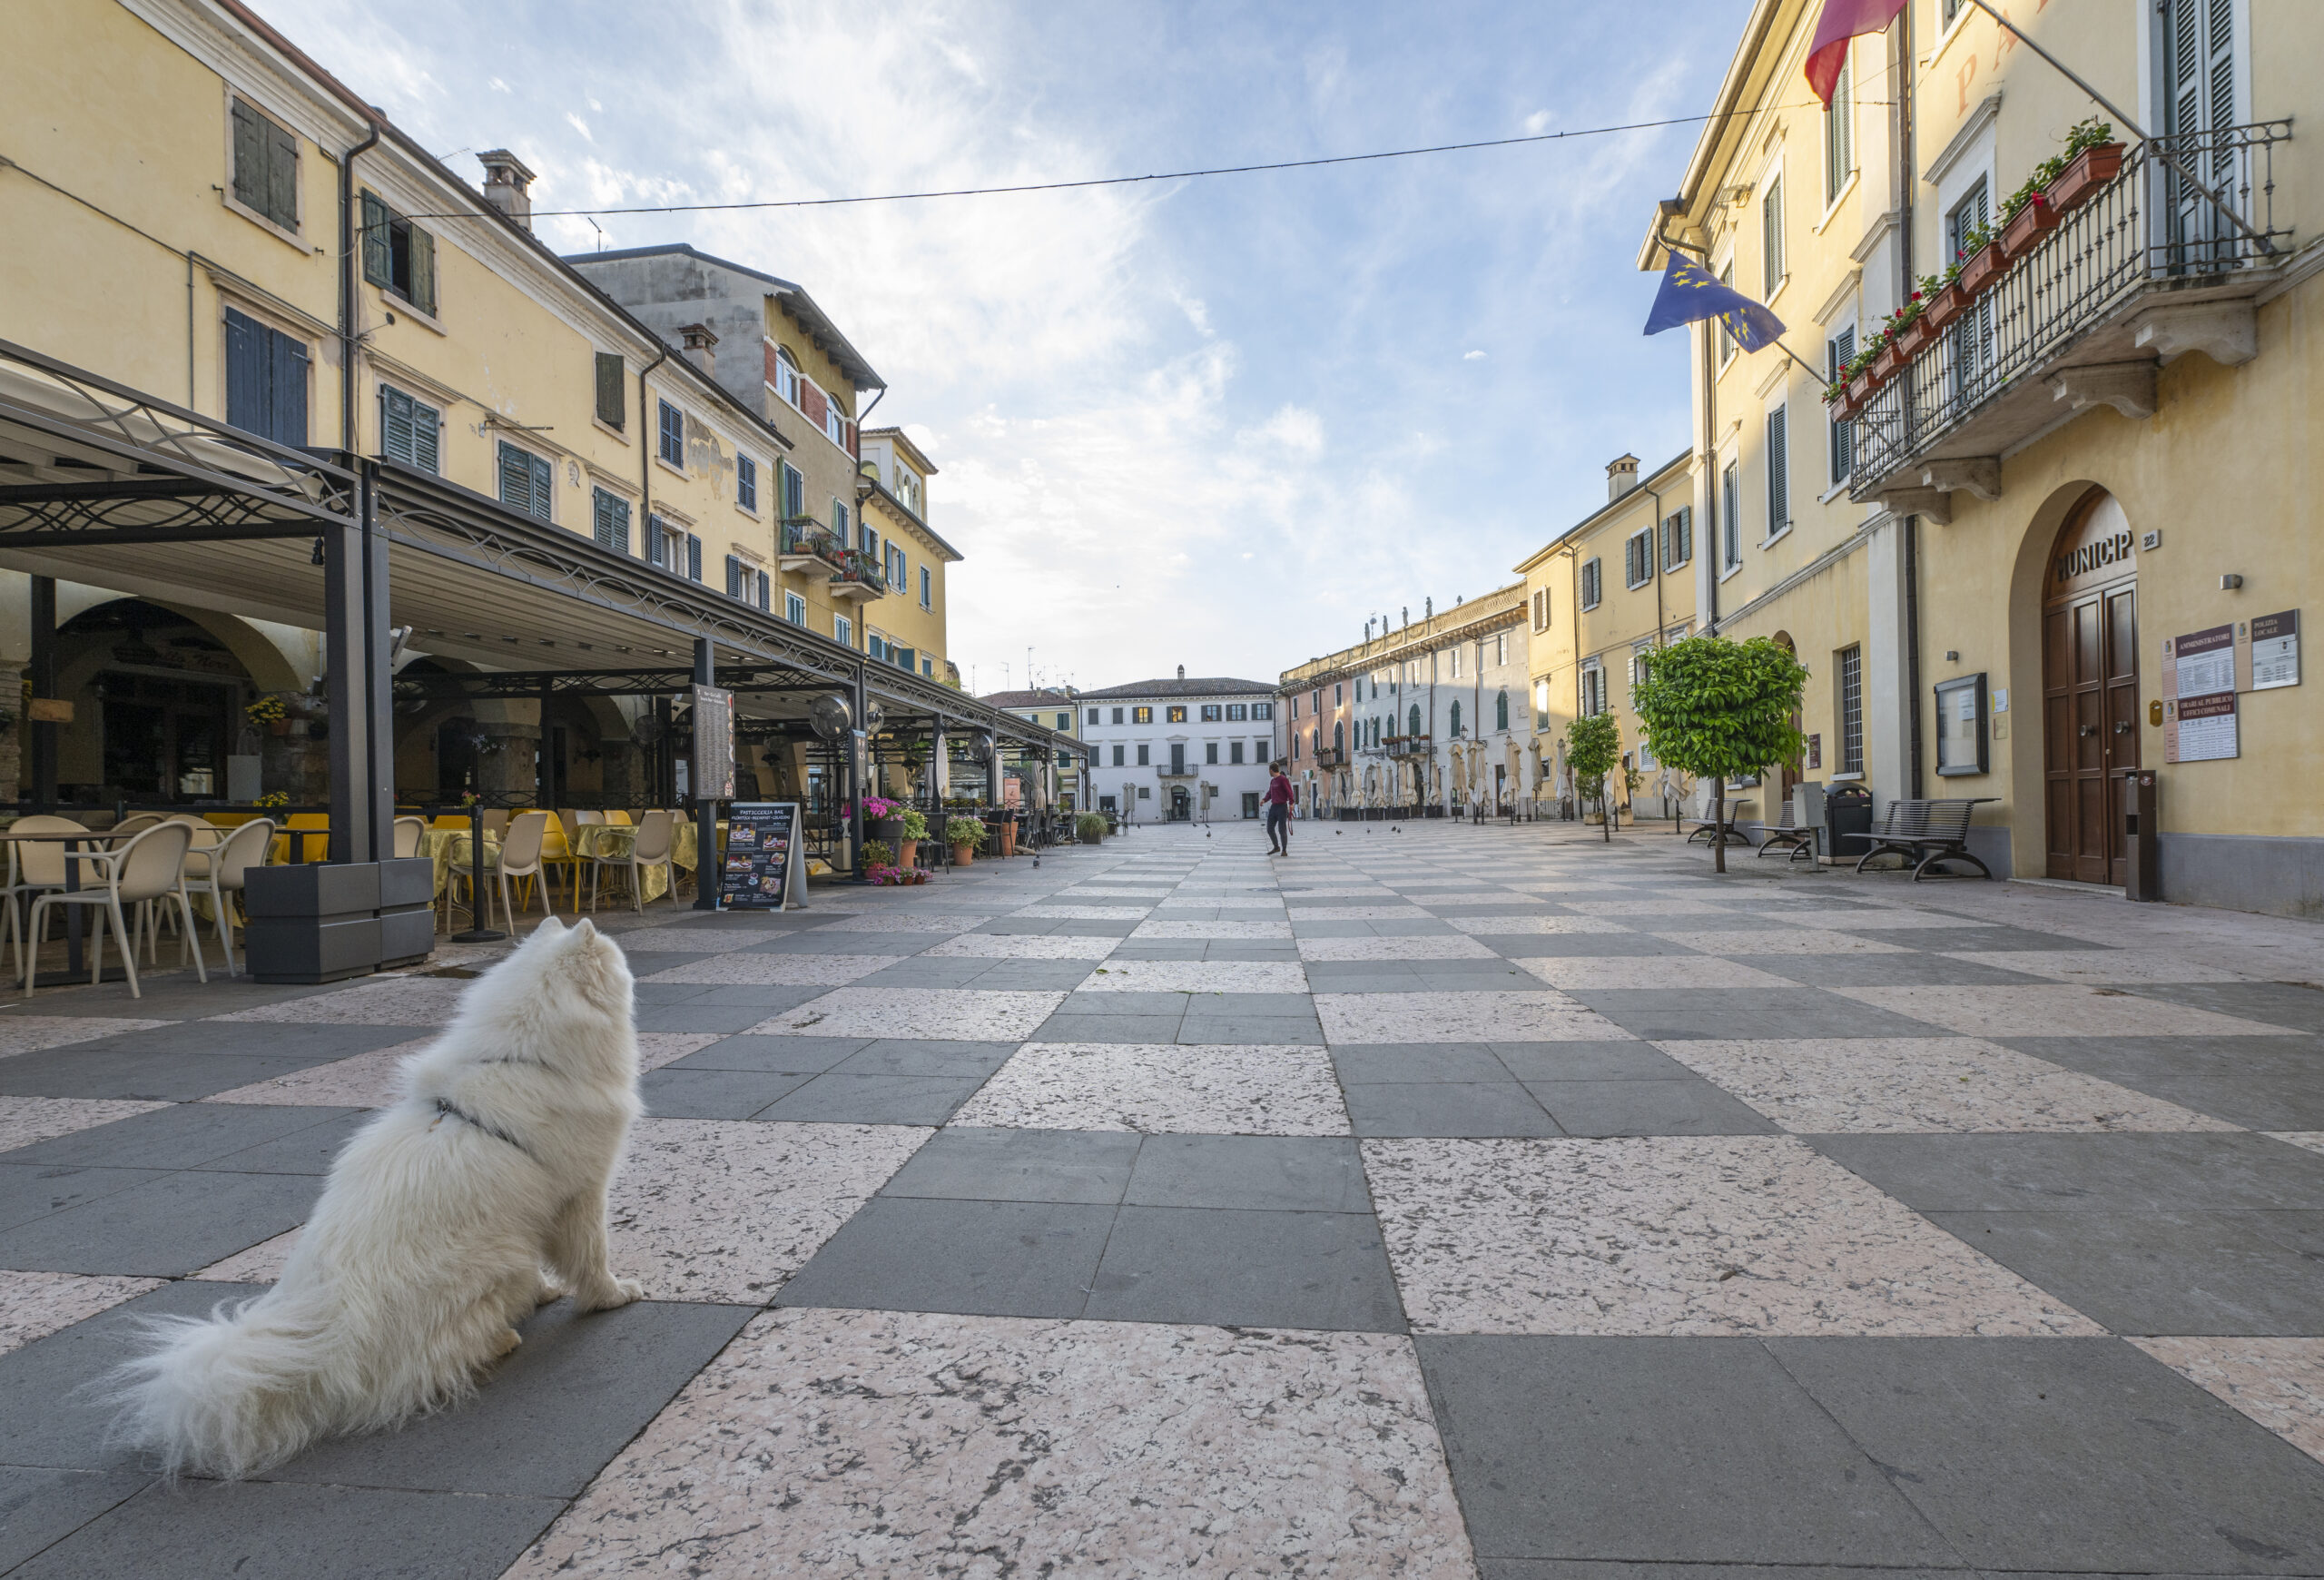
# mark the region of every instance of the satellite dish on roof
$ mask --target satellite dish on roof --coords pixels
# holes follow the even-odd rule
[[[818,736],[826,741],[837,741],[848,732],[852,724],[852,714],[847,699],[836,694],[828,694],[815,699],[810,708],[810,724]]]

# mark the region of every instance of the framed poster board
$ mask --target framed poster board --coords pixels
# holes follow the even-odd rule
[[[696,686],[692,688],[693,747],[688,786],[697,800],[727,800],[734,795],[734,765],[732,693],[717,687]]]
[[[720,896],[723,908],[782,910],[806,905],[806,885],[800,805],[793,803],[736,803],[729,805],[727,837],[720,859]]]
[[[1936,723],[1936,774],[1941,776],[1982,775],[1989,771],[1989,720],[1986,674],[1981,672],[1936,684],[1935,690]]]
[[[2165,761],[2174,763],[2233,759],[2240,755],[2237,681],[2238,657],[2236,627],[2223,625],[2165,639],[2163,680]]]

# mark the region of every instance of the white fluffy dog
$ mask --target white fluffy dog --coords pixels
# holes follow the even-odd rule
[[[468,992],[445,1037],[404,1064],[406,1094],[347,1142],[276,1286],[238,1307],[158,1324],[159,1346],[116,1375],[122,1436],[159,1454],[169,1472],[241,1477],[280,1463],[322,1436],[390,1427],[472,1393],[482,1369],[520,1342],[513,1324],[567,1289],[582,1312],[619,1307],[641,1297],[637,1283],[615,1278],[607,1263],[606,1190],[639,1105],[631,973],[618,946],[585,919],[569,930],[552,918]]]

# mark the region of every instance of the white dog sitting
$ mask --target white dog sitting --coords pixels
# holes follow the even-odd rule
[[[569,930],[552,918],[468,992],[444,1039],[404,1064],[407,1094],[347,1142],[276,1286],[237,1308],[159,1322],[160,1346],[116,1374],[123,1437],[160,1455],[168,1472],[241,1477],[280,1463],[322,1436],[390,1427],[472,1393],[484,1368],[518,1345],[515,1323],[567,1289],[581,1312],[620,1307],[641,1297],[638,1284],[614,1277],[607,1264],[606,1190],[640,1105],[631,973],[620,948],[585,919]]]

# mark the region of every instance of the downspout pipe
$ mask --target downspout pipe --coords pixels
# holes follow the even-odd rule
[[[355,192],[353,173],[354,160],[378,144],[384,133],[380,122],[374,117],[363,140],[348,149],[339,160],[339,241],[340,258],[340,334],[341,356],[341,398],[340,449],[351,457],[358,447],[356,409],[359,384],[356,366],[359,339],[356,321],[359,286],[359,257],[357,250],[354,217]]]
[[[655,360],[641,368],[638,375],[640,396],[638,427],[641,452],[641,491],[640,527],[641,534],[651,530],[651,470],[655,457],[654,442],[648,430],[647,404],[649,393],[646,383],[647,376],[669,358],[670,349],[665,341]],[[641,535],[641,548],[647,548]],[[650,550],[645,557],[651,559]]]

